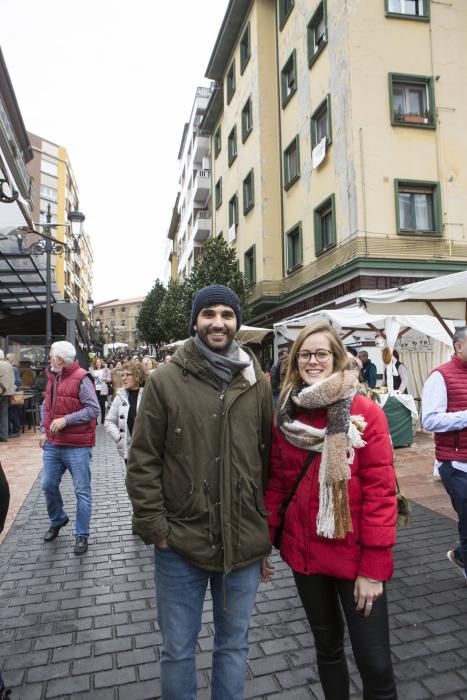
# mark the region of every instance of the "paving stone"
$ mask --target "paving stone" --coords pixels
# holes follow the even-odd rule
[[[95,688],[109,687],[113,687],[135,682],[136,678],[136,672],[134,667],[128,667],[126,668],[98,673],[94,674],[94,680]]]

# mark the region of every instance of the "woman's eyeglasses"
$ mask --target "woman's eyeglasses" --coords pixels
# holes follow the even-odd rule
[[[134,375],[127,373],[121,373],[121,379],[125,380],[126,379],[129,377],[131,377]]]
[[[311,352],[306,350],[299,351],[297,354],[298,363],[302,365],[308,364],[313,356],[314,356],[318,363],[326,363],[329,359],[334,353],[331,351],[324,349],[320,349],[315,352]]]

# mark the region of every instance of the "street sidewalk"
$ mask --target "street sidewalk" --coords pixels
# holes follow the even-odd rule
[[[0,664],[7,683],[13,688],[12,699],[79,699],[135,700],[160,697],[158,650],[159,632],[155,622],[152,550],[131,534],[130,507],[124,484],[124,465],[100,426],[93,461],[94,508],[89,552],[81,558],[74,556],[71,523],[53,543],[45,544],[42,540],[48,521],[38,479],[31,489],[0,549]],[[392,648],[400,700],[421,700],[434,697],[446,700],[467,700],[467,589],[459,572],[446,560],[446,552],[456,540],[456,522],[441,513],[451,508],[441,485],[431,479],[433,459],[431,437],[419,434],[416,447],[396,451],[401,488],[409,496],[423,500],[432,498],[440,513],[413,502],[412,526],[398,532],[395,576],[387,588],[390,603]],[[249,663],[245,698],[298,700],[323,697],[318,680],[310,633],[287,566],[275,554],[276,572],[273,583],[260,587],[251,626]],[[207,599],[198,649],[199,700],[209,699],[210,657],[213,641],[212,606]],[[11,474],[25,466],[16,464],[16,451],[25,449],[35,470],[41,455],[32,436],[27,434],[0,447],[0,458],[7,469],[15,492],[17,480]],[[63,487],[64,498],[72,523],[75,511],[71,480],[65,476]],[[353,699],[362,698],[359,679],[352,659],[350,663]]]

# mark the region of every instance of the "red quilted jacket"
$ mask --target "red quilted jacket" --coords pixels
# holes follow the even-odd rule
[[[286,512],[280,554],[294,571],[304,574],[321,574],[353,581],[359,575],[383,581],[391,578],[393,571],[392,548],[396,538],[397,507],[395,493],[395,476],[391,446],[386,418],[379,406],[362,396],[356,395],[352,403],[351,415],[362,415],[367,424],[363,437],[367,445],[356,450],[349,483],[349,499],[354,531],[341,540],[325,538],[317,535],[316,522],[319,505],[319,485],[318,478],[321,454],[314,458]],[[307,456],[307,452],[290,444],[278,427],[274,427],[271,461],[271,473],[265,496],[265,505],[270,514],[269,522],[271,542],[279,522],[278,512],[282,502],[290,492]],[[297,414],[297,418],[318,428],[326,426],[326,410],[320,409]]]

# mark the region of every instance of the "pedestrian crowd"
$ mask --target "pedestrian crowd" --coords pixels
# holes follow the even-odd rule
[[[80,368],[73,345],[65,341],[53,343],[41,419],[40,445],[44,449],[42,483],[50,525],[43,539],[50,543],[70,521],[59,488],[64,472],[70,472],[76,497],[75,554],[81,556],[87,552],[92,509],[91,460],[98,420],[113,441],[126,466],[126,486],[133,508],[132,532],[154,548],[157,618],[160,629],[161,696],[163,700],[192,700],[197,697],[196,650],[207,588],[212,596],[214,628],[211,685],[211,700],[240,700],[244,697],[249,625],[259,583],[271,581],[275,571],[269,556],[273,545],[292,570],[297,591],[313,635],[319,676],[326,700],[345,700],[351,693],[343,631],[346,625],[366,700],[395,700],[397,692],[391,659],[386,584],[392,578],[397,516],[396,482],[391,441],[385,414],[364,392],[376,384],[376,369],[365,351],[350,356],[337,332],[327,323],[317,322],[303,329],[290,348],[284,349],[266,378],[254,353],[234,339],[243,317],[238,296],[225,286],[214,284],[199,290],[193,298],[189,338],[168,361],[158,366],[151,357],[94,358],[89,369]],[[454,358],[434,371],[427,380],[423,397],[423,427],[434,432],[438,470],[459,518],[459,545],[447,553],[449,561],[467,575],[467,327],[453,335]],[[396,390],[406,391],[406,379],[397,354],[390,365]]]

